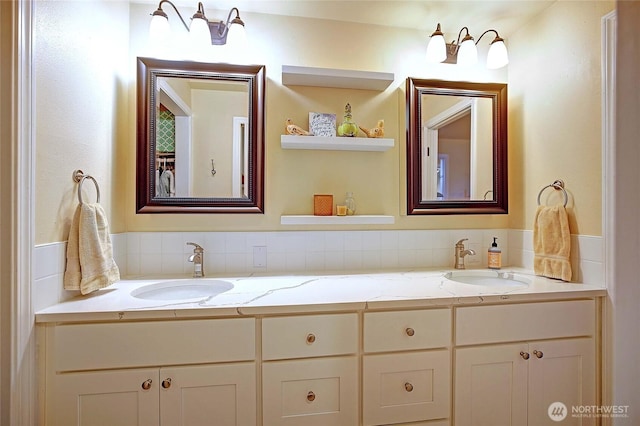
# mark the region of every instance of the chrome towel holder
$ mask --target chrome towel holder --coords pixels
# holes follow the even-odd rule
[[[95,185],[97,198],[96,203],[100,203],[100,191],[99,186],[95,178],[90,175],[85,174],[82,170],[78,169],[73,172],[73,180],[78,183],[79,183],[78,188],[78,199],[80,204],[83,204],[82,193],[82,185],[85,179],[89,179],[93,181],[94,185]]]
[[[553,182],[553,183],[546,186],[541,189],[539,193],[537,199],[537,203],[539,207],[541,203],[540,199],[542,194],[547,188],[552,188],[556,190],[560,190],[563,192],[564,200],[564,205],[562,206],[566,207],[568,202],[568,196],[567,192],[564,187],[565,185],[563,181],[559,179],[558,179]]]

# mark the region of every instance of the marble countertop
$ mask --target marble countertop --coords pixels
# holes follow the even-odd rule
[[[504,268],[500,272],[514,273],[526,278],[529,283],[527,287],[513,288],[505,286],[489,287],[460,283],[446,279],[444,275],[450,269],[438,269],[413,271],[322,274],[228,277],[221,276],[202,278],[198,280],[214,279],[227,281],[233,284],[233,288],[216,296],[181,300],[147,300],[134,297],[131,293],[143,286],[171,279],[189,279],[189,277],[140,277],[124,279],[106,288],[85,296],[80,296],[36,312],[36,323],[66,322],[119,321],[149,319],[175,319],[242,316],[386,309],[398,309],[490,303],[555,300],[606,296],[605,287],[564,282],[536,276],[529,271],[518,268]]]

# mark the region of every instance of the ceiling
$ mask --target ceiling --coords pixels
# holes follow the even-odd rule
[[[420,0],[245,0],[201,0],[206,10],[229,10],[233,7],[238,7],[241,16],[246,12],[324,19],[415,29],[429,33],[433,32],[438,22],[442,23],[442,29],[447,40],[455,38],[462,27],[466,25],[476,38],[483,31],[490,28],[496,29],[503,38],[508,38],[517,28],[558,0],[454,0],[442,1]],[[178,6],[197,8],[197,0],[171,0]],[[131,2],[157,4],[155,0],[133,0]],[[243,17],[248,26],[251,21]],[[224,17],[213,15],[220,19]]]

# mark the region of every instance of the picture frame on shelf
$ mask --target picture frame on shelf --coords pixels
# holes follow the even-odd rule
[[[309,131],[313,136],[332,137],[336,137],[336,114],[327,113],[309,112]]]

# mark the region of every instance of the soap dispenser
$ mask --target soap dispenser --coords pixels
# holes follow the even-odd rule
[[[500,269],[502,265],[501,258],[501,250],[498,246],[496,241],[498,237],[493,237],[493,242],[488,250],[488,269]]]

